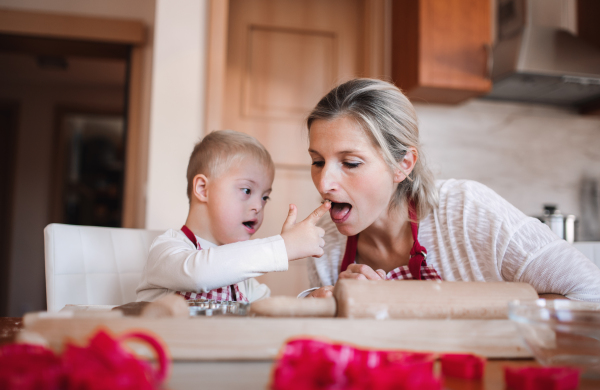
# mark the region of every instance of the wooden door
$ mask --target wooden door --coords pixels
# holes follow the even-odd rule
[[[360,0],[231,0],[229,4],[225,77],[221,123],[221,127],[245,132],[255,137],[268,148],[276,164],[276,172],[271,201],[266,210],[264,223],[256,237],[265,237],[279,234],[287,213],[289,203],[297,204],[300,218],[304,218],[320,204],[321,199],[311,180],[307,133],[305,123],[306,116],[322,96],[338,83],[365,74],[364,68],[371,65],[365,60],[365,2]],[[295,295],[308,286],[304,260],[292,263],[288,272],[268,274],[261,277],[261,281],[268,284],[274,295]]]

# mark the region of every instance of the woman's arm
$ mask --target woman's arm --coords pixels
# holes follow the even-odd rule
[[[502,280],[514,282],[525,282],[531,284],[539,294],[551,293],[561,295],[571,299],[600,302],[600,269],[582,254],[565,241],[559,238],[547,226],[536,219],[526,215],[489,188],[477,182],[448,180],[440,188],[440,206],[435,216],[439,229],[436,234],[444,238],[438,242],[444,249],[438,260],[446,274],[457,280]]]
[[[521,237],[515,237],[508,253],[516,253],[523,251],[521,267],[517,268],[514,277],[517,281],[530,283],[540,294],[559,294],[570,299],[587,301],[600,302],[600,269],[582,254],[565,241],[558,238],[544,224],[533,222],[522,227],[517,233]],[[526,240],[535,240],[539,242],[545,238],[546,242],[535,251],[526,252]]]

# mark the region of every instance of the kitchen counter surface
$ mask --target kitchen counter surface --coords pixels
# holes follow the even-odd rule
[[[222,390],[237,389],[266,389],[269,383],[273,362],[269,361],[224,361],[174,362],[172,369],[171,376],[167,387],[174,390],[182,390],[204,388],[218,388]],[[503,366],[509,365],[513,366],[538,365],[533,359],[517,359],[509,360],[503,359],[501,360],[489,360],[486,366],[485,376],[482,381],[470,381],[454,379],[446,379],[444,389],[451,390],[504,390],[503,371]],[[23,326],[22,319],[13,317],[0,317],[0,345],[12,342],[17,334]],[[579,390],[590,390],[600,388],[600,380],[582,379]]]

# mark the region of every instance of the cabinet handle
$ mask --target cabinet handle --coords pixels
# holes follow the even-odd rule
[[[484,43],[484,47],[487,57],[486,61],[484,77],[491,79],[492,77],[493,66],[494,64],[493,49],[492,45],[488,43]]]

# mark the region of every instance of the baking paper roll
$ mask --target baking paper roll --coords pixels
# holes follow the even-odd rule
[[[250,309],[250,314],[258,316],[281,317],[331,317],[335,316],[336,310],[336,305],[334,297],[324,298],[306,298],[300,299],[292,297],[282,296],[278,296],[260,300],[252,303]]]

